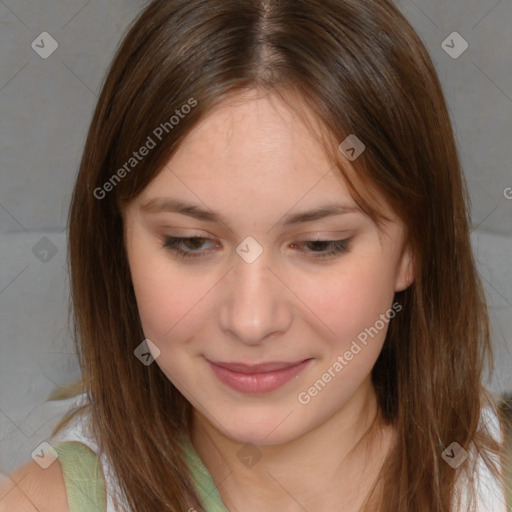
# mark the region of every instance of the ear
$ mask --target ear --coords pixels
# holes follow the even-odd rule
[[[408,245],[405,245],[402,251],[401,258],[398,265],[397,272],[395,280],[395,290],[396,292],[404,290],[410,286],[414,280],[414,276],[415,272],[414,263],[410,248]]]

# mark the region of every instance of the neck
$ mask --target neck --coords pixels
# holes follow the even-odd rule
[[[374,388],[369,379],[366,385],[362,385],[343,407],[321,424],[283,444],[254,446],[246,453],[262,455],[254,465],[244,463],[237,453],[246,445],[232,439],[217,429],[195,410],[191,436],[193,445],[217,484],[219,493],[224,503],[232,512],[280,510],[286,512],[309,510],[321,511],[343,510],[347,512],[359,510],[369,494],[392,441],[394,433],[393,428],[384,426],[380,420]]]

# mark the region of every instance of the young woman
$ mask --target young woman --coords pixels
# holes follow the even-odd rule
[[[417,34],[391,2],[378,0],[159,0],[149,3],[125,37],[108,74],[91,125],[71,205],[69,243],[76,339],[83,371],[83,390],[74,413],[52,439],[54,463],[42,471],[29,464],[11,498],[9,510],[20,510],[29,497],[42,511],[51,502],[52,510],[208,511],[481,512],[505,512],[501,436],[496,397],[483,385],[484,368],[493,369],[487,310],[471,251],[466,193],[446,104],[434,66]]]

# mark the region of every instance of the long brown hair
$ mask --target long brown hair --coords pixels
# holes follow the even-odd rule
[[[389,0],[158,0],[150,2],[128,31],[109,69],[90,127],[70,208],[69,251],[75,338],[83,373],[84,388],[90,397],[94,431],[101,449],[108,455],[131,509],[138,512],[202,510],[182,454],[178,433],[189,430],[192,407],[155,364],[144,366],[132,353],[144,338],[124,247],[122,210],[159,172],[197,122],[229,95],[248,89],[278,92],[294,91],[304,111],[309,110],[325,130],[325,150],[348,183],[355,199],[377,223],[380,217],[368,190],[378,190],[404,223],[415,264],[415,282],[395,297],[404,310],[391,321],[384,347],[372,371],[381,417],[396,428],[398,437],[379,476],[379,512],[452,512],[456,500],[455,486],[460,477],[472,491],[476,457],[454,470],[440,456],[453,441],[484,456],[495,476],[501,478],[489,455],[500,454],[500,446],[479,422],[485,405],[497,413],[496,397],[483,386],[483,371],[493,369],[488,316],[470,245],[468,199],[443,91],[428,52],[408,21]],[[352,133],[367,146],[355,163],[359,180],[346,174],[337,145]],[[126,165],[150,136],[156,144],[144,158]],[[183,105],[195,105],[175,123],[169,121]]]

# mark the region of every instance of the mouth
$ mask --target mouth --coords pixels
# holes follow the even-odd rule
[[[311,364],[312,358],[293,362],[268,362],[255,365],[250,365],[243,363],[214,362],[207,359],[208,363],[216,377],[224,384],[235,390],[245,393],[265,393],[277,389],[285,384]]]

